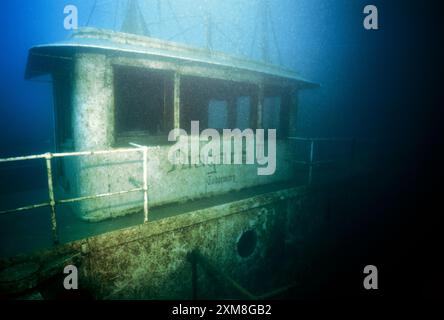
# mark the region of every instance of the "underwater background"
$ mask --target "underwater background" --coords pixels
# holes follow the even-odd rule
[[[321,84],[321,89],[305,93],[301,103],[298,127],[301,136],[374,137],[410,137],[422,132],[420,126],[425,124],[427,113],[416,107],[415,92],[419,90],[418,85],[425,85],[428,69],[425,55],[434,55],[433,51],[425,52],[427,46],[438,42],[422,22],[424,11],[428,9],[426,4],[400,5],[385,1],[373,2],[380,10],[381,31],[369,32],[363,28],[363,11],[366,1],[324,1],[320,0],[304,1],[269,1],[280,54],[280,61],[270,34],[270,47],[272,62],[295,70],[304,77]],[[72,31],[65,30],[63,25],[65,1],[43,1],[5,2],[1,15],[3,49],[1,60],[1,75],[3,84],[1,91],[2,123],[1,148],[2,156],[7,156],[21,151],[27,153],[50,150],[52,145],[52,99],[50,84],[25,81],[24,76],[28,51],[32,46],[66,40]],[[210,11],[224,34],[214,31],[213,49],[235,54],[242,53],[256,59],[260,58],[259,41],[258,36],[253,34],[257,23],[257,1],[200,1],[193,7],[188,0],[174,1],[174,9],[177,16],[197,16],[195,7]],[[91,18],[94,1],[69,1],[77,7],[79,12],[79,26],[91,26],[119,30],[124,14],[116,14],[116,9],[123,11],[125,1],[97,1],[97,6]],[[189,18],[180,20],[180,30],[192,29],[172,40],[205,47],[204,31],[198,18]],[[173,21],[164,23],[161,33],[153,26],[150,34],[154,37],[168,39],[179,33],[177,23]],[[142,1],[146,21],[157,21],[158,14],[156,1]],[[171,16],[167,2],[161,2],[165,8],[164,15]]]
[[[322,263],[310,274],[327,273],[331,275],[314,295],[327,296],[338,290],[345,295],[364,294],[353,283],[361,277],[363,261],[373,260],[386,265],[387,274],[395,280],[390,283],[390,295],[407,294],[414,289],[433,292],[431,280],[439,267],[434,253],[437,234],[433,231],[432,198],[435,174],[432,169],[439,159],[434,152],[440,149],[439,109],[443,103],[437,96],[442,90],[442,81],[435,77],[441,70],[439,10],[430,3],[415,1],[371,1],[378,8],[380,29],[375,31],[363,29],[363,9],[370,1],[327,0],[269,0],[269,61],[295,71],[304,78],[320,84],[319,88],[305,91],[300,95],[296,136],[308,137],[368,139],[374,141],[367,146],[376,174],[369,177],[344,182],[336,189],[359,190],[353,197],[349,193],[335,194],[335,185],[331,185],[330,213],[353,211],[358,219],[346,226],[334,219],[329,223],[336,224],[329,236],[336,241],[332,249],[322,257],[327,261],[342,256],[341,264],[331,268]],[[72,32],[64,29],[64,7],[70,3],[78,8],[80,26],[91,26],[119,31],[126,1],[84,0],[63,1],[49,0],[22,0],[2,3],[0,13],[0,38],[2,45],[0,52],[0,158],[49,152],[55,152],[53,100],[50,77],[43,77],[30,81],[24,79],[28,50],[35,45],[52,43],[68,39]],[[175,1],[139,1],[145,19],[152,37],[171,40],[205,48],[205,34],[201,16],[209,11],[214,21],[213,49],[261,60],[258,32],[260,1],[200,1],[179,0]],[[0,210],[45,199],[46,175],[42,167],[34,163],[0,164]],[[9,216],[1,218],[1,256],[6,257],[31,250],[27,244],[21,244],[15,235],[27,234],[26,243],[33,242],[33,229],[40,225],[40,234],[50,232],[47,220],[28,212],[30,219],[15,230]],[[407,261],[429,280],[412,280],[410,286],[403,282]],[[334,145],[324,150],[324,157],[335,156],[346,145]],[[84,224],[95,234],[116,228],[106,224],[100,227]],[[156,23],[162,16],[170,18],[161,24]],[[133,225],[129,218],[122,226]],[[51,242],[49,238],[43,241],[45,246]]]

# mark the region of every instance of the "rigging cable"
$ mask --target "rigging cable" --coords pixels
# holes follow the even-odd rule
[[[238,43],[225,34],[217,24],[213,21],[212,26],[213,24],[213,27],[233,45],[238,50],[241,55],[245,55],[239,50],[239,43]]]
[[[97,2],[97,0],[95,0],[91,11],[87,21],[86,26],[88,26],[92,17],[93,14],[96,8]]]
[[[256,36],[258,27],[259,15],[259,8],[256,12],[256,16],[254,20],[255,21],[254,25],[254,29],[251,46],[250,53],[250,57],[253,58],[254,58],[253,53],[256,40]]]
[[[117,28],[117,20],[119,9],[119,7],[120,1],[116,1],[116,6],[114,20],[113,28],[116,32]]]
[[[180,32],[176,34],[169,38],[168,37],[168,41],[172,40],[177,37],[185,34],[191,30],[199,26],[200,24],[201,23],[196,23],[198,24],[193,25],[188,28],[184,29]]]
[[[140,6],[139,1],[136,0],[136,11],[138,12],[141,25],[142,25],[143,32],[145,36],[151,36],[151,34],[146,23],[144,14],[143,14],[141,9]]]
[[[183,35],[184,34],[189,30],[184,30],[181,25],[173,8],[170,0],[167,0],[167,3],[172,13],[173,17],[176,22],[177,26],[178,24],[179,29],[181,29]],[[185,39],[186,41],[189,39]]]
[[[272,34],[275,46],[277,52],[278,60],[279,64],[283,65],[282,64],[281,54],[279,46],[277,39],[277,36],[275,30],[274,24],[272,18],[271,11],[268,7],[268,19],[271,26]]]

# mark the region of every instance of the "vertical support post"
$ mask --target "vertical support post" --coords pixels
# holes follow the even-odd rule
[[[260,83],[258,91],[257,111],[256,122],[257,120],[256,127],[258,129],[262,129],[263,127],[263,110],[264,90],[264,85]]]
[[[288,117],[289,117],[288,124],[288,135],[294,137],[298,136],[297,135],[297,129],[296,131],[298,116],[299,100],[298,93],[298,89],[295,87],[293,87],[290,92],[289,106]]]
[[[168,101],[167,97],[168,93],[167,91],[168,85],[167,79],[164,79],[163,82],[163,110],[162,129],[161,127],[162,132],[168,132],[171,128],[168,126],[170,125],[168,122],[168,107],[167,105]]]
[[[144,223],[148,223],[148,188],[147,165],[147,161],[148,147],[144,146],[143,149],[143,181],[144,201]]]
[[[179,73],[175,71],[174,78],[174,128],[176,129],[180,128],[180,92],[181,78]]]
[[[51,227],[52,231],[53,241],[54,245],[59,243],[57,228],[56,214],[54,193],[53,180],[51,161],[52,157],[53,157],[51,153],[48,153],[45,155],[47,171],[48,187],[49,200],[51,211]]]
[[[312,183],[313,164],[314,152],[314,139],[310,140],[310,150],[309,167],[309,171],[308,184],[311,185]]]

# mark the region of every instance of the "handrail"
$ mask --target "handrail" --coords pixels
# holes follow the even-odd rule
[[[320,160],[314,161],[314,148],[315,142],[335,141],[338,142],[350,142],[353,144],[355,144],[357,140],[356,138],[316,138],[294,137],[290,136],[286,139],[303,142],[310,142],[310,151],[308,160],[293,160],[294,163],[299,164],[306,165],[308,168],[308,185],[311,185],[313,181],[313,167],[322,164],[335,162],[335,160]],[[373,141],[375,140],[369,139],[359,139],[359,141]]]
[[[16,157],[12,157],[0,159],[0,163],[23,161],[39,159],[45,159],[47,172],[48,186],[48,202],[29,205],[12,209],[0,211],[0,215],[30,210],[49,206],[51,211],[51,227],[53,235],[53,241],[56,245],[59,241],[57,231],[56,206],[62,204],[71,203],[107,197],[120,195],[137,192],[143,192],[144,196],[143,204],[144,218],[144,223],[148,223],[148,215],[149,211],[148,204],[148,171],[147,167],[148,155],[148,147],[132,143],[129,144],[135,148],[124,148],[93,151],[85,151],[54,153],[48,153],[35,155]],[[90,156],[111,154],[120,153],[128,153],[131,152],[142,152],[143,160],[143,186],[135,189],[106,193],[59,200],[55,199],[53,181],[52,166],[51,159],[56,158],[83,156]],[[356,141],[355,139],[349,138],[315,138],[287,137],[291,140],[310,142],[310,153],[309,160],[305,161],[301,160],[296,160],[293,162],[308,166],[309,170],[308,185],[312,184],[313,167],[316,165],[329,162],[333,162],[333,160],[328,160],[314,161],[314,143],[321,141]]]
[[[141,146],[136,148],[123,148],[107,150],[91,151],[68,152],[62,153],[47,153],[43,154],[26,156],[17,157],[13,157],[0,159],[0,163],[13,162],[18,161],[38,159],[42,159],[46,158],[48,154],[50,154],[54,158],[66,157],[79,156],[85,156],[102,155],[114,153],[122,153],[140,151],[139,149],[148,148],[144,146]]]
[[[143,191],[144,195],[144,223],[148,223],[148,194],[147,161],[148,147],[129,143],[136,148],[123,148],[107,150],[91,151],[85,151],[58,153],[47,153],[43,154],[17,157],[13,157],[0,159],[0,163],[23,161],[39,159],[45,159],[47,172],[48,188],[48,197],[49,201],[44,203],[30,205],[7,210],[0,211],[0,215],[2,215],[45,207],[50,207],[51,211],[51,226],[54,245],[59,243],[57,227],[56,210],[57,205],[107,197]],[[57,158],[80,156],[87,156],[102,155],[120,153],[128,153],[131,152],[142,152],[143,158],[143,187],[134,189],[86,196],[59,200],[55,199],[54,186],[53,186],[52,159]]]

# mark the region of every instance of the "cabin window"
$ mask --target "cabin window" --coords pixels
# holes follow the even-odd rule
[[[227,101],[223,100],[217,100],[213,99],[209,101],[208,112],[208,127],[216,129],[223,129],[228,127],[228,106]]]
[[[280,130],[280,124],[281,126],[280,120],[281,110],[281,98],[278,96],[271,97],[265,97],[263,104],[263,129],[273,129]]]
[[[248,96],[242,96],[237,98],[236,109],[236,128],[243,130],[251,127],[251,98]]]
[[[242,129],[254,127],[251,118],[251,105],[252,97],[257,94],[257,90],[251,85],[230,81],[212,79],[188,76],[182,76],[181,99],[181,127],[189,132],[191,121],[199,121],[201,130],[208,128],[218,129],[217,130],[238,128]]]
[[[167,136],[173,126],[172,121],[173,117],[172,104],[173,87],[172,82],[172,74],[162,71],[149,70],[141,68],[117,66],[114,68],[115,94],[115,127],[117,138],[128,136],[132,137],[140,135],[147,137],[160,136]]]
[[[290,121],[289,117],[291,117],[289,113],[291,101],[290,90],[284,87],[277,87],[271,86],[265,88],[264,95],[263,104],[262,125],[265,130],[270,129],[276,129],[276,134],[278,138],[284,138],[288,136],[288,130]]]

